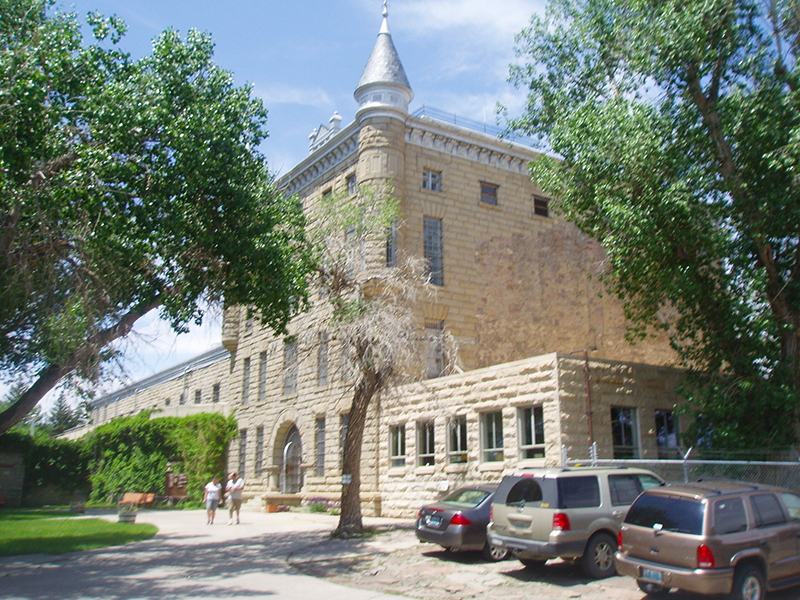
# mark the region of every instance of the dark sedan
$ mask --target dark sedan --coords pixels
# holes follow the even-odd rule
[[[492,499],[497,486],[487,485],[479,485],[460,488],[435,503],[423,506],[419,511],[415,530],[417,536],[421,541],[435,543],[449,550],[480,550],[486,559],[496,561],[503,560],[507,555],[507,550],[488,545],[486,537],[486,527],[489,521]]]

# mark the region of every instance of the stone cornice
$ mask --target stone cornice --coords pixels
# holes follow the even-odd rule
[[[527,173],[527,164],[542,153],[518,143],[500,139],[491,135],[473,131],[469,129],[425,117],[409,117],[406,122],[406,130],[405,139],[407,143],[447,153],[470,160],[521,173]]]
[[[333,172],[349,159],[357,154],[359,130],[355,121],[344,128],[328,142],[310,155],[277,181],[277,186],[289,196],[293,196],[323,177]]]

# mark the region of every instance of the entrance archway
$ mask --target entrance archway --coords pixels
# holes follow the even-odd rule
[[[280,480],[281,493],[298,493],[302,487],[302,473],[301,469],[302,453],[302,447],[300,435],[296,426],[292,424],[286,435],[283,447]]]

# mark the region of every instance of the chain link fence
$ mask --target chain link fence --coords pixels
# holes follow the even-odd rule
[[[737,456],[738,452],[717,452],[713,454],[696,452],[691,448],[679,459],[600,459],[597,455],[597,447],[595,443],[589,450],[589,458],[582,460],[570,459],[567,455],[566,447],[562,447],[562,465],[567,466],[622,466],[642,468],[653,471],[668,482],[686,482],[702,480],[726,479],[773,485],[800,491],[800,455],[793,447],[777,455],[786,460],[741,460],[721,457]],[[761,453],[757,451],[747,451],[751,457],[762,458]],[[777,456],[772,452],[771,457]]]

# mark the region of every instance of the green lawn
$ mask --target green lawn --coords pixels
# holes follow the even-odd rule
[[[53,554],[119,545],[151,538],[158,532],[157,527],[149,524],[122,524],[97,518],[69,518],[63,511],[51,510],[0,510],[0,556],[11,556],[36,553]]]

